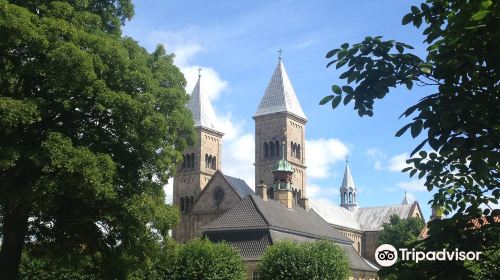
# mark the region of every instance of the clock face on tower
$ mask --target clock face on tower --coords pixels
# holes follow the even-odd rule
[[[217,207],[218,210],[220,205],[224,199],[225,194],[224,193],[223,189],[220,187],[216,187],[214,191],[213,192],[213,198],[215,203]]]

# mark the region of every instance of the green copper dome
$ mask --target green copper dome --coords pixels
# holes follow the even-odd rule
[[[293,172],[292,166],[287,160],[283,159],[282,159],[278,161],[277,161],[274,166],[273,171],[280,171]]]

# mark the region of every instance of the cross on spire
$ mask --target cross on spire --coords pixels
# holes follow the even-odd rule
[[[201,77],[201,72],[203,69],[202,68],[198,68],[198,73],[199,75],[197,76]]]
[[[283,49],[280,48],[277,52],[279,53],[279,57],[278,57],[281,61]]]

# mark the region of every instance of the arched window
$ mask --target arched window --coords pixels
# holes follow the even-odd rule
[[[296,154],[296,158],[300,159],[301,157],[301,148],[299,143],[297,146]]]
[[[189,167],[194,168],[195,166],[195,155],[193,152],[191,155],[191,166]]]
[[[194,197],[192,195],[190,198],[190,205],[192,209]]]
[[[186,155],[186,167],[189,168],[190,168],[191,164],[191,157],[188,153],[188,155]]]
[[[295,155],[295,145],[293,141],[291,143],[291,154],[293,158]]]
[[[264,145],[264,158],[270,157],[269,156],[269,147],[267,142],[265,142]]]
[[[349,204],[353,203],[352,202],[352,192],[349,192]]]
[[[212,169],[215,170],[216,170],[217,166],[216,156],[214,156],[212,160]]]
[[[185,206],[184,202],[184,198],[182,196],[180,199],[180,210],[182,214],[184,211]]]
[[[347,202],[347,194],[348,193],[344,192],[344,196],[343,203],[346,204]]]
[[[191,207],[189,197],[185,197],[185,201],[186,203],[185,208],[185,212],[189,211],[190,207]]]
[[[186,156],[184,155],[182,155],[183,159],[182,164],[182,168],[186,168]]]
[[[208,168],[209,164],[208,166],[208,154],[205,154],[205,168]]]
[[[274,157],[275,155],[275,146],[273,142],[270,142],[270,157]]]
[[[276,156],[278,156],[279,158],[280,154],[280,146],[279,141],[276,140],[275,143],[275,148]]]

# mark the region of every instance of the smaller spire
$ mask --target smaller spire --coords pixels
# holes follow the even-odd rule
[[[402,205],[408,205],[410,204],[407,196],[407,192],[405,190],[404,196],[402,201]]]

